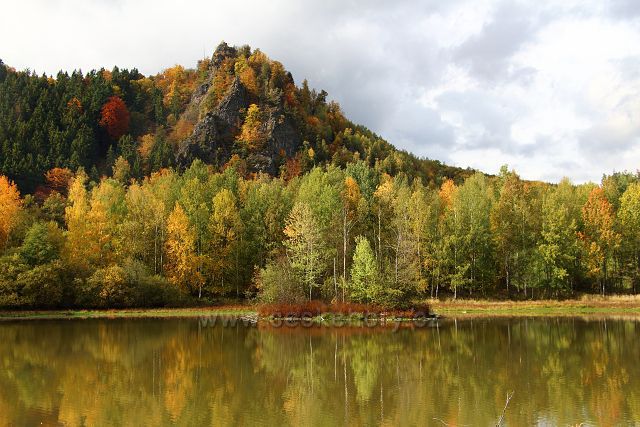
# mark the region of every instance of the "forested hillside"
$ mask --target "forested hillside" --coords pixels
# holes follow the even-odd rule
[[[341,167],[360,158],[379,171],[395,175],[400,172],[419,177],[426,183],[438,183],[444,178],[460,179],[470,173],[431,160],[419,159],[394,147],[368,130],[348,121],[336,103],[327,101],[327,92],[310,90],[305,80],[297,87],[292,77],[279,62],[271,60],[259,50],[251,51],[250,47],[233,48],[222,42],[211,57],[199,62],[196,69],[186,69],[178,65],[154,76],[144,76],[136,70],[95,70],[85,74],[77,70],[71,74],[60,72],[56,77],[40,76],[28,71],[17,72],[0,62],[0,173],[15,181],[23,192],[34,193],[44,182],[46,172],[53,168],[66,168],[75,171],[82,166],[94,181],[110,174],[117,158],[121,157],[129,163],[132,177],[139,179],[163,168],[173,167],[183,170],[197,157],[219,170],[232,164],[245,176],[260,171],[289,178],[303,174],[318,164],[334,164]]]
[[[221,44],[210,59],[201,61],[195,71],[176,66],[150,78],[129,70],[62,73],[52,78],[0,67],[0,307],[98,307],[155,306],[210,301],[223,297],[256,298],[266,302],[298,302],[311,299],[372,303],[398,307],[432,296],[494,296],[514,298],[560,297],[580,292],[635,292],[640,278],[640,184],[638,174],[619,173],[603,178],[601,184],[572,185],[567,179],[556,185],[524,181],[505,167],[497,177],[453,168],[400,151],[368,130],[348,122],[336,103],[327,102],[327,94],[296,85],[282,65],[258,51]]]

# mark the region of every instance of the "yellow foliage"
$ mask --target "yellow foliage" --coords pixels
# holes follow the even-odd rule
[[[153,134],[146,134],[140,138],[140,143],[138,149],[139,154],[146,160],[149,156],[154,146],[155,142],[155,138]]]
[[[266,141],[266,136],[262,129],[262,114],[259,108],[256,104],[250,104],[240,135],[236,139],[245,145],[251,150],[260,150]]]
[[[173,130],[172,139],[176,141],[181,141],[183,140],[192,134],[194,127],[194,123],[183,118],[180,118],[177,122]]]
[[[11,231],[14,227],[22,204],[17,186],[5,176],[0,175],[0,250],[4,249]]]
[[[447,208],[451,206],[454,199],[457,188],[455,184],[451,179],[447,179],[442,185],[439,194],[440,199],[445,208]]]
[[[167,221],[167,237],[166,248],[168,261],[167,266],[167,276],[170,282],[184,290],[188,290],[200,285],[204,282],[203,278],[198,268],[199,262],[199,258],[196,252],[196,237],[195,233],[191,227],[187,216],[180,204],[176,204]]]

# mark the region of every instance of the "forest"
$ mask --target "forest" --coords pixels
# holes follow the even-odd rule
[[[248,47],[230,47],[222,43],[211,57],[200,61],[194,70],[176,66],[148,78],[134,70],[59,73],[55,78],[10,68],[0,62],[0,307],[22,308],[168,306],[212,303],[227,297],[272,303],[295,303],[310,300],[365,303],[399,308],[430,297],[559,298],[585,293],[635,293],[640,279],[640,175],[626,172],[604,176],[600,183],[573,185],[567,178],[556,184],[523,180],[506,166],[495,176],[449,166],[400,151],[372,132],[347,120],[336,103],[327,100],[327,92],[311,90],[305,80],[299,87],[281,64]]]

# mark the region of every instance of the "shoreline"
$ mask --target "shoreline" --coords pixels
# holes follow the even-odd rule
[[[498,317],[537,317],[606,316],[617,316],[621,315],[640,318],[640,296],[612,296],[606,297],[590,296],[579,299],[515,301],[497,300],[470,300],[466,299],[450,300],[426,300],[431,312],[441,318]],[[0,321],[34,320],[91,319],[141,318],[195,318],[209,316],[257,316],[258,308],[252,305],[233,304],[216,306],[184,308],[71,309],[55,310],[0,310]]]

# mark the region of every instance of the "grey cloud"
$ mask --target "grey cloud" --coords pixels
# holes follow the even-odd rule
[[[632,19],[636,18],[640,16],[640,3],[636,0],[610,0],[609,5],[609,10],[612,15],[617,18],[628,19]]]
[[[532,70],[510,69],[508,59],[519,50],[521,46],[528,42],[537,31],[539,23],[532,15],[530,11],[515,3],[503,1],[497,9],[492,18],[483,28],[480,33],[470,38],[454,50],[453,57],[455,61],[467,67],[477,76],[485,80],[494,81],[503,79],[507,77],[516,77]]]

